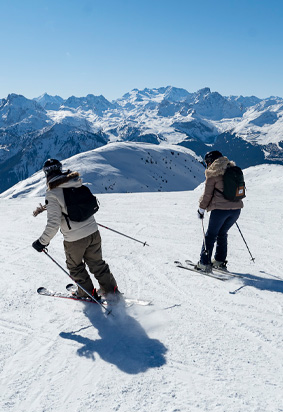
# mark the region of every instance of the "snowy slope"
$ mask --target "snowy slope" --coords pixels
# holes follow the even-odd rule
[[[282,342],[283,336],[283,306],[282,213],[283,187],[282,166],[263,165],[245,170],[248,192],[239,225],[256,260],[253,264],[236,226],[230,230],[229,267],[245,276],[225,283],[177,268],[172,264],[175,259],[198,259],[202,238],[201,222],[196,217],[197,200],[203,188],[188,192],[104,194],[100,195],[101,207],[96,217],[98,222],[147,242],[150,246],[146,247],[101,228],[104,257],[111,267],[121,290],[128,296],[134,296],[153,300],[154,306],[114,310],[115,317],[105,318],[98,306],[38,296],[35,291],[39,285],[63,291],[69,279],[48,257],[33,250],[30,244],[42,233],[46,217],[43,213],[34,219],[32,211],[43,198],[0,199],[1,228],[0,251],[2,290],[0,307],[1,345],[1,399],[0,410],[4,412],[88,412],[92,411],[107,412],[282,412],[283,362]],[[65,260],[62,245],[62,237],[59,232],[49,246],[49,253],[64,266]]]
[[[201,158],[197,157],[191,150],[178,146],[168,145],[164,146],[141,143],[112,143],[97,149],[74,156],[62,162],[65,169],[79,170],[84,181],[89,183],[93,193],[113,193],[155,191],[190,190],[195,188],[203,179],[203,166],[200,162]],[[41,170],[29,178],[20,182],[0,195],[0,199],[20,196],[41,196],[45,194],[46,184],[44,175]]]

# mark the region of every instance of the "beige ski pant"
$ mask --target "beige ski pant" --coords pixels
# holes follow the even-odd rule
[[[102,259],[101,239],[99,231],[97,231],[92,234],[79,240],[70,242],[64,241],[64,246],[66,257],[67,268],[69,269],[71,278],[91,294],[94,288],[92,281],[86,268],[86,264],[88,266],[89,270],[95,277],[99,284],[100,288],[107,293],[112,292],[117,285],[114,277],[110,271],[108,264]],[[87,296],[79,287],[78,292],[78,296]]]

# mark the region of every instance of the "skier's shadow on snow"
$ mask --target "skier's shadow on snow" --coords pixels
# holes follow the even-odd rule
[[[283,293],[283,280],[282,280],[278,278],[274,279],[270,278],[265,278],[253,275],[247,274],[240,274],[244,277],[240,280],[242,281],[242,286],[237,289],[233,292],[229,292],[232,293],[236,293],[241,289],[247,286],[248,286],[261,290],[271,291],[272,292]],[[272,276],[263,271],[261,271],[262,274]]]
[[[83,336],[79,333],[85,329],[91,330],[91,325],[77,331],[67,332],[61,332],[60,336],[65,339],[69,339],[77,342],[83,345],[77,351],[77,355],[95,360],[95,352],[105,361],[115,365],[121,370],[129,374],[136,374],[147,371],[148,369],[160,367],[166,363],[165,355],[167,351],[166,347],[158,340],[150,338],[142,327],[133,317],[129,316],[124,307],[119,307],[119,310],[113,310],[114,316],[106,316],[99,307],[87,303],[84,312],[92,324],[99,333],[101,339],[93,339]]]

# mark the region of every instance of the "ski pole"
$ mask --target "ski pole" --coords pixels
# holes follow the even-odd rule
[[[127,235],[115,230],[101,224],[97,223],[98,225],[99,226],[100,226],[104,228],[114,232],[128,238],[140,243],[144,245],[142,246],[150,246],[145,242],[143,242]]]
[[[68,272],[56,261],[53,257],[48,254],[48,252],[47,248],[44,248],[43,251],[62,271],[66,273],[68,277],[70,277],[75,284],[82,290],[94,301],[98,304],[106,311],[107,315],[109,315],[112,311],[104,307],[102,303],[97,300],[87,291],[78,283],[73,280]]]
[[[251,259],[254,263],[255,261],[255,259],[252,255],[245,239],[241,231],[237,222],[236,221],[236,225],[238,229],[245,244],[251,257]]]
[[[205,250],[204,252],[207,256],[208,254],[208,252],[206,246],[205,232],[204,227],[203,219],[201,219],[202,224],[202,228],[204,241],[204,246]]]
[[[150,246],[145,242],[143,242],[127,235],[110,228],[98,223],[96,224],[99,224],[97,225],[109,230],[126,237],[142,244],[144,245],[142,246]],[[42,206],[40,203],[40,205],[33,213],[33,214],[35,217],[40,213],[41,213],[46,210],[46,206]]]

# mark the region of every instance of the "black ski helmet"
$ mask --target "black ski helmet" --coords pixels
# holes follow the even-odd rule
[[[43,170],[45,174],[46,178],[47,177],[55,172],[55,174],[60,174],[62,170],[62,164],[56,159],[47,159],[44,164],[43,166]]]
[[[217,151],[211,151],[207,153],[206,154],[204,159],[206,164],[207,164],[207,165],[212,163],[217,159],[223,156],[221,152],[216,150]]]

